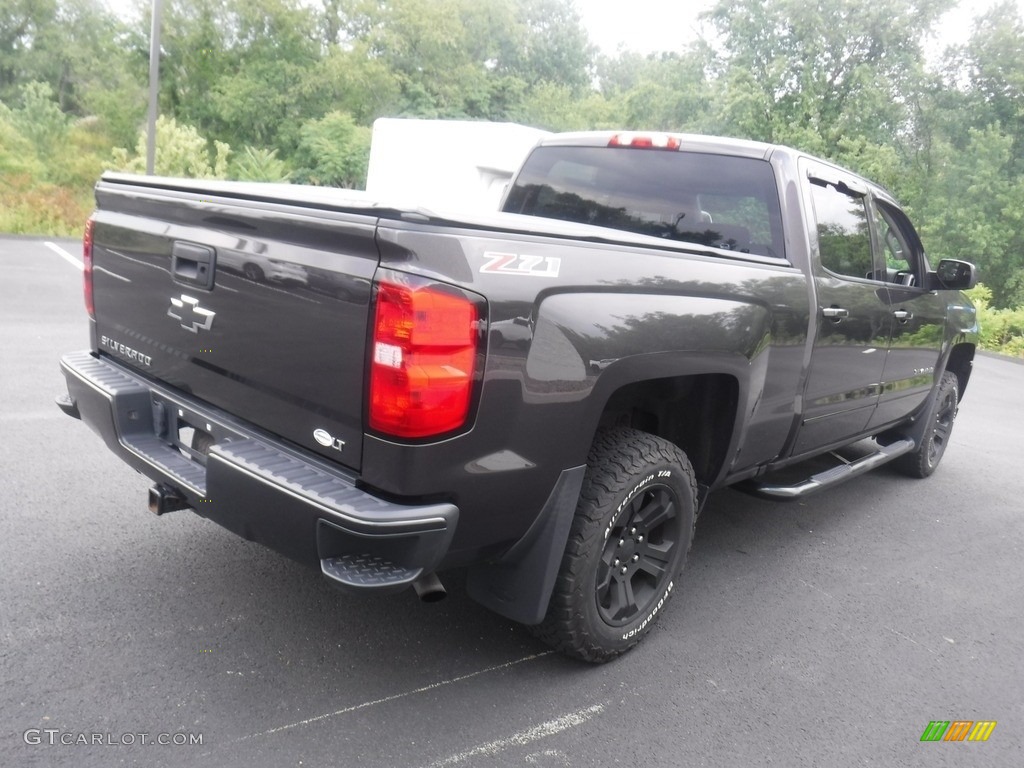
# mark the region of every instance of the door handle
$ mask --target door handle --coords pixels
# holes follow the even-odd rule
[[[847,309],[834,306],[829,307],[824,307],[822,310],[822,315],[836,323],[849,316],[849,312]]]
[[[910,311],[902,310],[896,310],[893,314],[897,321],[901,323],[905,323],[909,320],[913,318],[913,314]]]
[[[191,243],[176,241],[172,247],[172,275],[174,280],[179,283],[195,286],[208,290],[212,289],[214,282],[216,255],[213,248]]]

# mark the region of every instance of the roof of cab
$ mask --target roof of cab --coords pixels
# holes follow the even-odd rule
[[[692,134],[684,134],[653,131],[589,131],[561,133],[542,139],[537,146],[607,146],[613,137],[626,134],[638,136],[651,135],[668,135],[679,139],[681,143],[679,151],[692,151],[713,154],[723,154],[743,156],[759,159],[767,159],[776,147],[770,144],[740,139]]]

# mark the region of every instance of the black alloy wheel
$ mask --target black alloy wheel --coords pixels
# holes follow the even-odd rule
[[[697,506],[697,484],[691,464],[679,447],[659,437],[627,427],[599,431],[593,443],[569,538],[545,618],[534,630],[538,637],[568,655],[592,662],[606,662],[630,649],[649,633],[674,592],[692,540]]]
[[[600,617],[610,626],[622,626],[631,622],[647,609],[672,577],[670,570],[677,547],[689,545],[683,543],[684,532],[679,529],[677,512],[679,503],[674,489],[666,485],[652,485],[631,500],[606,541],[597,574],[596,595]]]

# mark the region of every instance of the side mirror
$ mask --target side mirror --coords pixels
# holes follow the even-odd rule
[[[929,289],[934,290],[966,290],[974,287],[977,280],[976,270],[973,264],[965,261],[950,259],[944,259],[939,262],[935,271],[929,274]]]

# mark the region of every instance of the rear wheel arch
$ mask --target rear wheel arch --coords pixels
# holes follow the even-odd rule
[[[699,483],[709,486],[713,484],[726,463],[735,434],[740,394],[739,381],[732,375],[721,373],[704,373],[645,379],[624,384],[612,391],[605,400],[594,433],[618,427],[636,429],[663,439],[679,447],[688,457]]]

